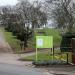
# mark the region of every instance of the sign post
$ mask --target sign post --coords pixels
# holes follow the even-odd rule
[[[53,36],[36,36],[36,63],[38,60],[38,53],[37,49],[40,48],[52,48],[52,55],[53,55]],[[52,56],[52,60],[53,60],[53,56]]]
[[[36,49],[36,63],[38,61],[38,57],[37,48]]]

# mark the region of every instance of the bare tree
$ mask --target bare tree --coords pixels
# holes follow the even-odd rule
[[[32,29],[36,28],[37,27],[44,26],[42,25],[46,24],[47,20],[46,14],[40,10],[40,5],[39,5],[35,7],[33,6],[36,4],[32,3],[34,4],[30,4],[27,0],[26,1],[22,1],[20,2],[19,13],[21,14],[22,18],[25,23],[28,23],[28,22],[31,23],[32,27]],[[26,25],[27,25],[28,24],[26,24]]]
[[[53,11],[52,9],[52,14],[51,14],[54,19],[54,21],[56,21],[58,29],[59,28],[67,29],[65,30],[68,32],[72,32],[72,27],[73,29],[75,17],[74,16],[73,5],[72,0],[58,0],[61,2],[57,4],[56,7],[54,7]],[[46,0],[49,1],[51,0]],[[58,1],[57,0],[57,2],[58,2]]]
[[[3,10],[2,18],[5,24],[5,28],[9,31],[10,31],[15,35],[16,35],[19,40],[24,41],[24,48],[27,47],[27,43],[30,37],[31,39],[32,36],[32,32],[34,35],[34,30],[37,26],[37,28],[43,26],[45,26],[43,25],[47,23],[47,19],[46,15],[42,10],[41,12],[40,5],[36,6],[36,7],[32,4],[26,0],[23,0],[19,2],[16,6],[11,8],[12,7],[7,8],[9,7],[4,7]],[[31,30],[30,28],[31,25]]]

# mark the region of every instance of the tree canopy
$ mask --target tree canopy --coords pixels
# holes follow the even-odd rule
[[[75,18],[74,14],[75,16],[73,6],[73,0],[58,0],[60,1],[56,0],[54,4],[55,6],[52,10],[51,16],[57,24],[57,27],[63,29],[63,32],[65,28],[66,31],[64,32],[72,32],[72,28],[73,28],[75,21],[74,23]],[[46,0],[48,4],[52,4],[53,2],[53,0]],[[48,3],[49,2],[51,3]]]
[[[13,33],[13,35],[17,36],[17,39],[21,40],[19,41],[24,41],[24,46],[27,47],[27,43],[30,38],[31,38],[35,28],[37,28],[43,26],[47,23],[47,17],[45,13],[46,12],[44,12],[40,10],[40,6],[38,4],[35,8],[34,5],[29,2],[26,0],[24,1],[20,1],[16,6],[12,7],[8,6],[10,7],[3,7],[2,12],[2,19],[6,30],[7,30]]]

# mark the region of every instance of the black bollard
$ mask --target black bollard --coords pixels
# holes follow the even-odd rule
[[[69,63],[68,56],[68,52],[67,55],[67,65]]]

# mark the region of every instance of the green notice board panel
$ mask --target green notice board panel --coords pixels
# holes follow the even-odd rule
[[[53,36],[36,36],[36,48],[53,48]]]

